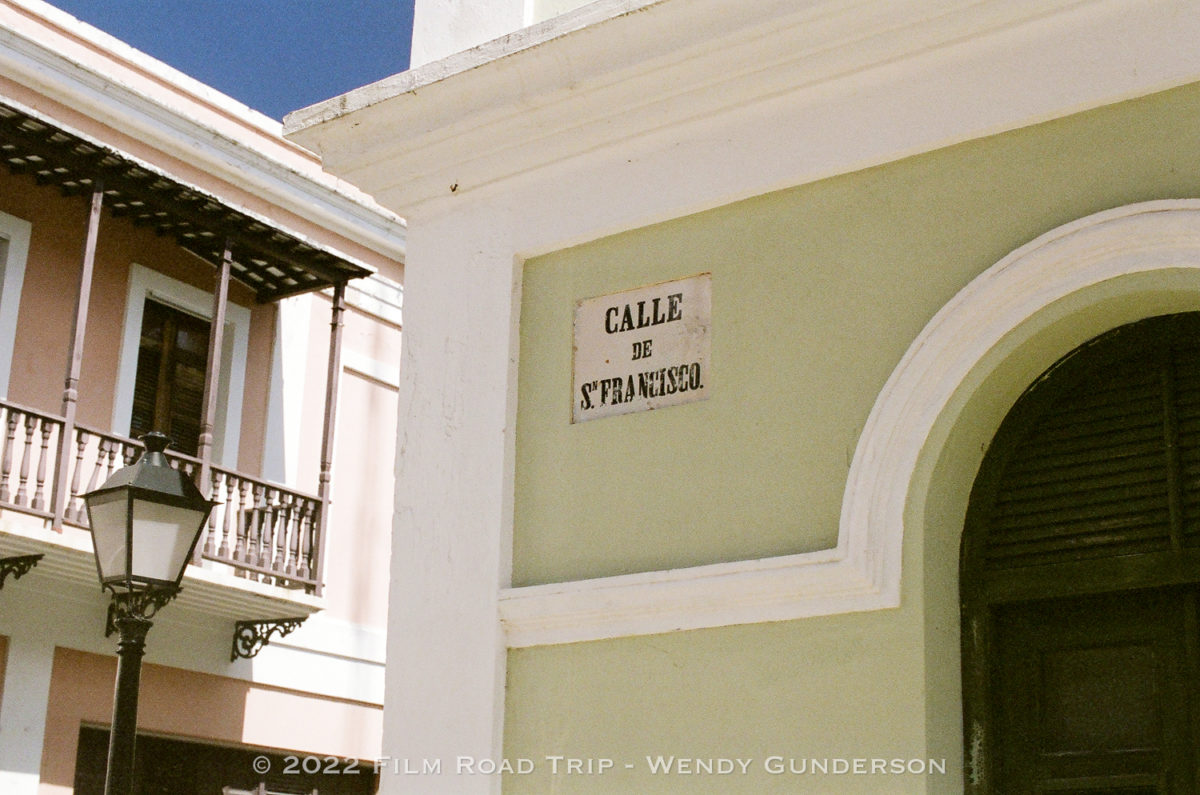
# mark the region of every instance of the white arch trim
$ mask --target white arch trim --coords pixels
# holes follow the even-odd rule
[[[1107,329],[1151,314],[1200,308],[1200,200],[1170,200],[1131,205],[1089,216],[1049,232],[1016,250],[974,279],[934,316],[906,352],[877,397],[857,446],[844,493],[837,548],[814,553],[511,589],[501,594],[500,610],[510,646],[530,646],[889,608],[900,605],[902,547],[910,499],[922,499],[937,455],[964,407],[1001,363],[1020,362],[1013,384],[1027,384],[1062,354]],[[1030,342],[1050,339],[1049,345],[1031,346]]]
[[[1002,362],[1018,362],[1008,381],[1012,399],[1058,358],[1089,339],[1112,328],[1150,315],[1200,308],[1200,200],[1172,200],[1134,204],[1088,216],[1048,232],[1016,250],[976,278],[936,314],[906,352],[879,395],[860,438],[844,492],[839,539],[849,559],[876,554],[880,561],[881,602],[899,603],[901,550],[909,503],[929,489],[928,477],[946,438],[968,402]],[[1047,345],[1030,345],[1039,338],[1049,340]]]

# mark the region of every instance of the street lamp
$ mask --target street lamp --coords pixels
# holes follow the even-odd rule
[[[141,437],[146,449],[137,462],[114,473],[101,487],[84,495],[91,529],[100,584],[113,593],[110,617],[119,634],[117,675],[104,795],[126,795],[131,792],[141,660],[146,636],[156,612],[179,592],[182,576],[203,527],[213,506],[185,474],[171,467],[163,452],[171,440],[157,431]]]

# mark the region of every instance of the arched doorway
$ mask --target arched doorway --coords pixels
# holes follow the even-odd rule
[[[1126,325],[1087,342],[1052,366],[1027,389],[1003,421],[983,460],[968,505],[961,555],[964,727],[970,792],[1195,793],[1200,761],[1200,312],[1152,318]]]

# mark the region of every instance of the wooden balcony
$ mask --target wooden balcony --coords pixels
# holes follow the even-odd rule
[[[76,290],[71,293],[68,268],[56,265],[62,276],[63,300],[74,294],[74,315],[67,349],[61,407],[57,415],[0,400],[0,558],[44,554],[37,570],[73,587],[95,584],[95,564],[81,495],[101,484],[113,471],[134,461],[142,447],[137,441],[78,424],[78,396],[92,387],[81,381],[85,336],[102,226],[106,231],[118,224],[152,228],[190,254],[186,267],[212,266],[212,305],[196,457],[168,454],[175,466],[193,477],[200,490],[219,503],[198,543],[179,602],[191,602],[198,612],[241,619],[294,617],[322,609],[323,541],[328,512],[346,284],[373,271],[369,266],[266,215],[182,179],[151,163],[70,128],[34,109],[6,101],[0,104],[0,162],[15,174],[28,174],[27,191],[51,190],[88,199]],[[231,279],[243,283],[261,304],[325,289],[332,290],[329,351],[316,496],[221,467],[214,460],[214,423],[219,411],[223,340]]]
[[[224,569],[238,578],[315,595],[321,593],[322,513],[325,507],[319,497],[214,465],[208,468],[207,482],[197,484],[209,498],[218,501],[198,542],[192,564],[209,569]],[[66,419],[0,400],[0,511],[11,510],[46,520],[51,528],[61,531],[65,526],[88,530],[88,520],[81,495],[99,486],[116,470],[133,462],[143,449],[139,441],[76,425],[69,446],[61,443]],[[200,459],[167,452],[172,465],[195,478],[203,470]],[[63,449],[72,451],[64,461]]]

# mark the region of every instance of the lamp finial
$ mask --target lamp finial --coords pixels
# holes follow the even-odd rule
[[[169,436],[157,431],[153,431],[139,437],[145,446],[147,454],[154,453],[163,453],[168,446],[174,442]]]

